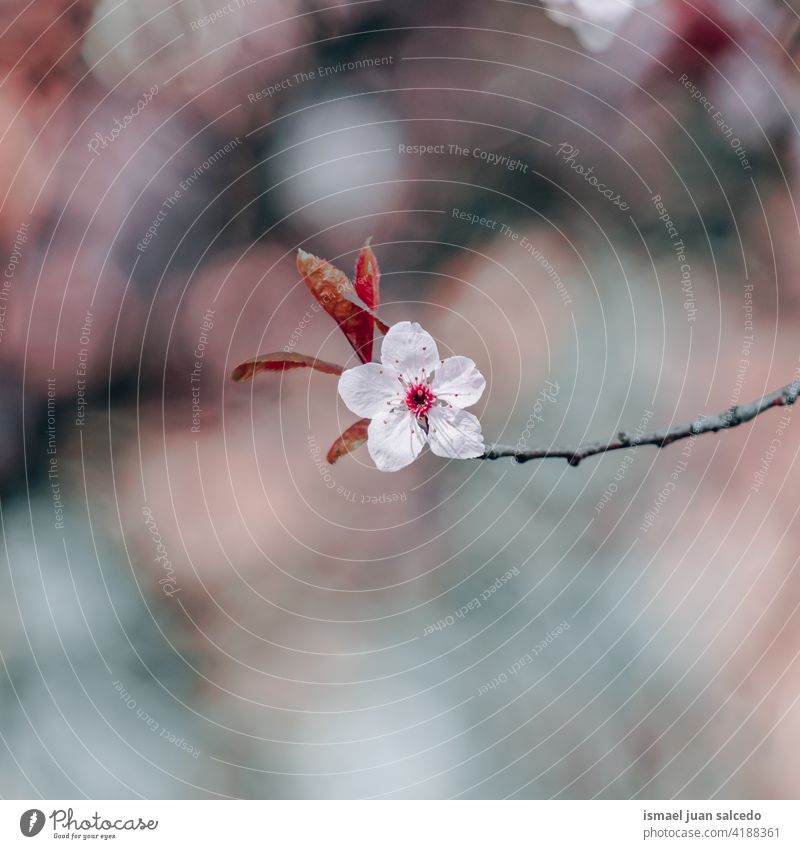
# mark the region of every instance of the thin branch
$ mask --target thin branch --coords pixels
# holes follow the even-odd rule
[[[575,448],[561,447],[534,449],[525,449],[499,444],[491,445],[479,459],[492,460],[509,457],[519,463],[554,457],[566,459],[570,466],[578,466],[583,459],[595,455],[645,445],[650,445],[661,448],[683,439],[726,430],[749,421],[769,409],[793,405],[800,394],[800,379],[752,402],[734,406],[716,416],[701,416],[689,423],[662,429],[644,434],[629,434],[621,431],[615,439],[608,442],[586,443]]]

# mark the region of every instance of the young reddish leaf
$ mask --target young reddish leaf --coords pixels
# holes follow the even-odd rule
[[[352,285],[345,274],[327,261],[299,249],[297,257],[297,267],[312,294],[339,326],[363,363],[370,362],[372,358],[374,327],[374,319],[370,312],[357,305],[344,296],[344,292],[352,290]]]
[[[355,265],[355,277],[354,284],[356,293],[372,312],[377,308],[379,301],[379,287],[380,273],[377,261],[370,245],[371,237],[369,237],[361,249]]]
[[[297,269],[303,275],[310,290],[324,307],[326,300],[334,300],[344,297],[344,293],[353,291],[353,286],[346,274],[331,263],[300,249],[297,255]]]
[[[282,352],[277,352],[259,356],[240,364],[232,371],[231,378],[235,381],[243,381],[251,379],[259,372],[281,372],[291,369],[308,367],[328,374],[341,375],[343,370],[340,366],[321,360],[301,354]]]
[[[327,462],[332,465],[341,457],[355,450],[367,441],[367,430],[370,420],[368,419],[360,419],[345,430],[339,438],[332,445],[327,454]]]

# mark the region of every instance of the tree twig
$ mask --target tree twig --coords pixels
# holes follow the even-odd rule
[[[578,466],[583,459],[603,453],[646,445],[662,448],[676,441],[709,433],[714,433],[746,423],[770,408],[794,405],[800,393],[800,379],[749,403],[734,406],[716,416],[700,416],[691,422],[642,434],[620,432],[612,441],[586,443],[573,448],[563,447],[528,449],[498,444],[491,445],[479,459],[492,460],[509,457],[520,463],[553,457],[566,459],[570,466]]]

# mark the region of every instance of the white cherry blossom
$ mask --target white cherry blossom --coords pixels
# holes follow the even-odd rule
[[[581,43],[589,50],[602,51],[609,47],[613,40],[615,33],[621,29],[637,5],[642,6],[647,4],[641,0],[545,0],[546,12],[549,17],[558,23],[572,28]]]
[[[476,403],[484,392],[485,380],[471,359],[459,355],[440,360],[436,341],[419,324],[406,321],[391,326],[383,341],[380,363],[369,363],[344,371],[337,388],[343,401],[356,415],[369,419],[367,448],[378,469],[385,471],[396,471],[410,464],[428,443],[433,454],[446,458],[467,459],[481,456],[485,449],[479,419],[462,409]]]

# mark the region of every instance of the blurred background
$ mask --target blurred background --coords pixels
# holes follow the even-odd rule
[[[800,375],[799,71],[794,59],[796,13],[784,0],[591,0],[416,2],[281,0],[6,0],[0,10],[0,387],[0,733],[0,796],[67,798],[503,797],[534,798],[797,797],[800,780],[788,753],[800,744],[799,424],[789,410],[766,413],[750,425],[667,448],[620,452],[580,464],[444,461],[429,454],[395,475],[376,472],[365,449],[327,467],[323,454],[351,420],[329,375],[296,372],[235,385],[227,377],[238,361],[284,348],[353,366],[354,355],[332,321],[317,310],[293,263],[299,246],[351,272],[359,247],[370,234],[382,271],[382,318],[420,321],[446,352],[472,356],[488,381],[477,408],[486,439],[522,446],[568,444],[676,423],[758,397]]]

